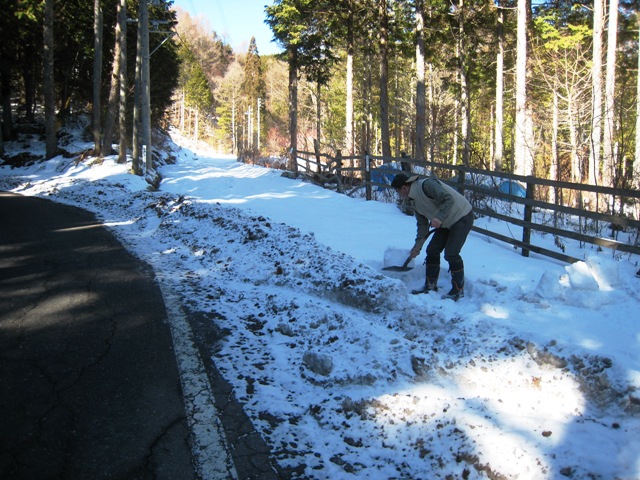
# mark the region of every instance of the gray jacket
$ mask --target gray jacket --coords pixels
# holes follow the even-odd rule
[[[472,207],[465,197],[448,185],[435,178],[431,177],[424,179],[420,179],[411,183],[410,190],[408,195],[415,212],[418,229],[416,239],[416,245],[422,247],[429,230],[430,219],[437,218],[442,221],[442,228],[449,228],[459,220],[471,212]]]

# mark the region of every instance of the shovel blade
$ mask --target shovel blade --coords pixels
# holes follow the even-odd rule
[[[409,270],[413,270],[413,267],[410,267],[406,265],[410,262],[408,260],[406,261],[408,262],[403,265],[393,265],[389,267],[385,267],[381,270],[384,270],[388,272],[408,272]]]
[[[383,271],[406,272],[412,270],[414,266],[411,262],[413,258],[410,254],[406,259],[402,265],[392,265],[382,268]],[[397,258],[393,259],[388,263],[393,263],[397,262]],[[386,257],[386,252],[385,255]]]
[[[409,271],[413,269],[413,267],[403,266],[389,266],[382,269],[382,270],[386,271],[390,271],[403,272]]]

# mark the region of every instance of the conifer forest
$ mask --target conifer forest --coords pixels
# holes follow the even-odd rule
[[[47,156],[54,156],[60,147],[56,131],[82,114],[91,121],[85,134],[95,141],[95,153],[133,152],[135,171],[147,131],[173,126],[192,138],[207,142],[221,153],[233,153],[245,161],[288,157],[291,148],[310,151],[316,140],[322,151],[347,155],[373,154],[393,158],[405,153],[416,159],[624,189],[637,189],[640,175],[640,103],[638,2],[622,0],[576,2],[534,0],[278,0],[267,2],[263,15],[283,53],[263,56],[254,40],[245,51],[234,51],[217,32],[168,1],[156,0],[144,5],[134,0],[9,0],[0,20],[0,79],[2,103],[1,146],[22,131],[40,128],[47,139]]]

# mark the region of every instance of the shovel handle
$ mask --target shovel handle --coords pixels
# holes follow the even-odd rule
[[[432,228],[434,229],[430,229],[424,238],[425,239],[421,241],[420,245],[420,249],[422,249],[422,247],[433,233],[435,233],[436,230],[438,230],[438,228]],[[411,257],[412,258],[411,255],[407,261],[410,261]]]

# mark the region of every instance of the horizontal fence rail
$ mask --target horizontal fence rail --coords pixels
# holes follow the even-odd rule
[[[640,255],[640,223],[637,212],[640,207],[640,191],[557,181],[507,173],[483,170],[470,167],[415,160],[408,157],[387,157],[368,155],[342,157],[340,152],[333,156],[316,152],[295,151],[298,171],[320,185],[350,195],[364,188],[366,200],[372,200],[374,188],[380,191],[390,191],[390,178],[402,171],[415,173],[423,169],[422,176],[434,175],[467,196],[473,205],[475,214],[497,219],[522,228],[522,237],[517,239],[474,225],[473,231],[520,248],[523,256],[528,256],[531,252],[573,264],[580,259],[565,254],[562,238],[570,239],[619,252]],[[533,231],[554,235],[557,251],[532,244],[531,236]],[[511,205],[520,205],[522,208],[510,208],[508,214],[498,212],[491,204],[498,200],[505,200]],[[626,205],[635,207],[635,218],[621,213]],[[629,243],[616,240],[620,232],[629,232]],[[547,218],[547,224],[534,221],[535,214]],[[611,237],[607,238],[599,233],[604,228],[611,229]],[[504,182],[518,190],[501,191]],[[562,223],[573,223],[573,228],[560,228]],[[513,210],[520,216],[514,218]]]

